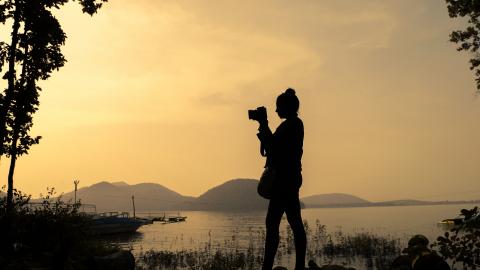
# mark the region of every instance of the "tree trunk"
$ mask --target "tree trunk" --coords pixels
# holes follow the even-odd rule
[[[15,6],[14,19],[11,36],[12,36],[8,60],[9,65],[8,76],[8,86],[6,90],[2,106],[0,106],[0,146],[4,144],[7,134],[7,117],[10,107],[15,86],[16,72],[15,70],[16,52],[19,39],[18,34],[20,26],[20,12],[17,1],[15,1],[14,6]],[[0,153],[0,157],[4,155],[3,147],[0,147]]]
[[[15,133],[12,143],[10,157],[10,164],[8,176],[8,181],[7,202],[7,211],[10,213],[13,209],[13,179],[16,162],[17,156],[17,147],[18,135],[17,137]]]

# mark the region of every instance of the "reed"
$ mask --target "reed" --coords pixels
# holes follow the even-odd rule
[[[234,231],[231,237],[223,243],[213,243],[210,236],[208,241],[196,249],[175,251],[161,250],[150,250],[137,255],[137,269],[180,269],[203,270],[217,269],[234,270],[260,269],[263,259],[265,232],[262,228],[251,228],[249,232],[249,240],[247,245],[239,244],[238,233]],[[304,221],[308,241],[307,252],[307,259],[312,260],[319,264],[332,264],[351,265],[363,268],[380,270],[387,269],[390,264],[401,252],[402,243],[400,239],[390,236],[376,235],[370,232],[358,232],[346,234],[340,229],[329,234],[326,227],[317,220],[313,226]],[[277,253],[276,264],[288,265],[295,255],[293,233],[288,225],[281,233],[281,241]]]

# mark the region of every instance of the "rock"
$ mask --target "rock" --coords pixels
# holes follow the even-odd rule
[[[99,270],[115,269],[116,270],[135,270],[135,260],[133,254],[129,251],[122,250],[112,254],[106,256],[100,257],[94,257],[94,264],[96,269]]]
[[[308,263],[309,269],[315,270],[318,269],[322,269],[312,260],[311,259]]]
[[[309,268],[305,268],[305,270],[355,270],[355,268],[348,268],[338,265],[325,265],[321,267],[316,264],[313,260],[310,260],[308,264]],[[276,266],[278,267],[273,268],[273,270],[288,270],[287,268],[280,266]]]
[[[325,270],[355,270],[355,268],[348,268],[338,265],[325,265],[320,268],[316,268],[318,269]]]
[[[321,267],[320,267],[312,260],[311,259],[308,263],[309,268],[307,269],[310,270],[356,270],[353,268],[348,268],[338,265],[325,265]]]

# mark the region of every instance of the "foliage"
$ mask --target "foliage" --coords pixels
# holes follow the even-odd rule
[[[465,29],[453,31],[450,35],[450,41],[459,44],[458,51],[464,51],[472,53],[473,56],[470,60],[470,69],[475,71],[477,92],[480,94],[480,55],[478,51],[480,47],[480,38],[479,34],[480,30],[480,0],[446,0],[449,15],[451,18],[464,17],[468,18],[467,23],[468,25]]]
[[[455,266],[458,262],[462,265],[462,269],[477,269],[480,265],[480,214],[477,207],[470,210],[464,209],[461,210],[461,214],[465,221],[462,225],[455,227],[449,231],[445,232],[443,236],[438,237],[436,242],[432,243],[432,247],[437,249],[444,259],[451,261],[451,268],[456,270]]]
[[[0,0],[0,23],[4,24],[11,23],[11,42],[0,41],[0,73],[6,67],[3,79],[7,80],[7,87],[0,95],[0,157],[6,155],[11,158],[8,179],[8,185],[7,202],[10,208],[13,198],[13,176],[17,157],[28,153],[31,146],[39,143],[40,136],[30,136],[30,130],[33,125],[33,114],[38,110],[39,102],[38,98],[41,89],[37,82],[50,78],[52,72],[64,66],[66,60],[61,51],[66,39],[66,35],[57,19],[52,13],[52,9],[59,9],[70,0]],[[108,0],[79,0],[83,12],[92,15]]]
[[[90,218],[78,211],[79,204],[67,204],[61,201],[61,196],[54,199],[55,190],[51,188],[38,204],[30,202],[30,197],[14,189],[13,211],[8,214],[5,198],[0,198],[0,231],[5,234],[0,244],[0,262],[2,266],[6,265],[14,269],[39,265],[57,269],[64,269],[65,265],[84,265],[88,259],[95,255],[103,255],[118,249],[95,239],[89,229]],[[74,269],[82,269],[80,266]]]

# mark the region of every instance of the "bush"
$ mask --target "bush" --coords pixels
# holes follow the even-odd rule
[[[89,224],[92,219],[77,210],[81,204],[68,204],[61,201],[61,197],[53,199],[55,193],[54,189],[49,189],[47,194],[39,203],[30,203],[30,197],[17,190],[14,191],[13,211],[7,211],[5,198],[0,198],[0,231],[5,232],[5,240],[0,242],[0,252],[7,257],[3,259],[11,268],[32,265],[36,265],[62,269],[67,265],[79,264],[78,269],[94,255],[105,255],[117,249],[96,240],[89,231]]]
[[[443,236],[438,236],[437,241],[432,244],[432,248],[436,249],[441,254],[442,258],[450,262],[451,262],[451,269],[458,269],[454,267],[459,263],[462,265],[462,269],[477,269],[480,265],[480,214],[477,207],[470,210],[462,209],[460,215],[463,216],[465,222],[459,226],[453,228],[449,231],[445,232]]]

